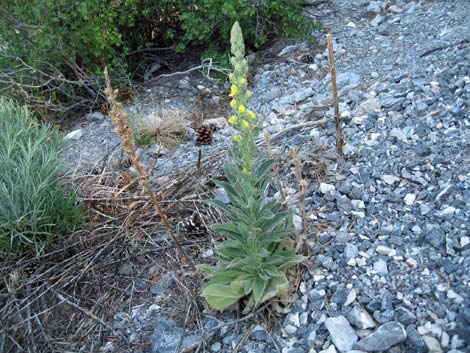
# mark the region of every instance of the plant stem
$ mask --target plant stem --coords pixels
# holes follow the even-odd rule
[[[132,165],[137,171],[140,177],[140,182],[145,191],[149,194],[153,204],[163,223],[168,230],[170,236],[176,245],[178,250],[194,270],[195,266],[191,259],[187,256],[180,243],[174,233],[166,215],[161,207],[157,197],[151,188],[148,182],[148,177],[143,164],[137,155],[132,131],[127,122],[128,118],[126,113],[121,111],[122,104],[116,100],[116,92],[112,89],[107,69],[106,67],[104,73],[106,81],[106,87],[105,91],[108,102],[111,106],[110,115],[113,123],[115,124],[117,133],[121,136],[121,143],[125,152],[127,152],[131,157],[133,162]]]
[[[327,35],[327,42],[329,54],[329,60],[331,73],[332,87],[333,100],[335,113],[336,135],[336,142],[337,152],[342,158],[343,154],[343,140],[341,131],[340,120],[339,106],[337,90],[336,79],[336,74],[334,58],[333,47],[332,40],[329,32]]]

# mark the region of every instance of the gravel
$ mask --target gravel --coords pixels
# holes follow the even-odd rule
[[[269,133],[274,134],[293,125],[328,117],[332,120],[327,124],[298,130],[285,138],[275,152],[289,164],[288,148],[298,147],[300,159],[307,164],[325,161],[321,174],[312,167],[305,171],[308,182],[306,215],[312,229],[329,229],[318,234],[319,243],[311,241],[312,253],[317,254],[314,266],[305,274],[302,285],[303,291],[279,328],[272,331],[260,323],[239,348],[240,352],[342,352],[470,352],[470,106],[470,67],[469,63],[470,1],[440,1],[393,0],[387,1],[351,0],[334,0],[311,7],[331,32],[334,42],[345,157],[341,159],[325,157],[335,148],[333,112],[327,50],[309,49],[309,43],[296,43],[282,54],[287,45],[278,47],[277,60],[257,68],[254,80],[252,108],[257,111]],[[208,350],[215,352],[231,352],[249,327],[240,323],[238,332],[219,330],[209,342]],[[197,150],[191,141],[164,156],[157,156],[159,163],[172,162],[171,168],[182,168],[197,161]],[[229,144],[230,130],[223,128],[216,132],[214,146],[203,146],[205,155],[226,149]],[[71,145],[82,144],[92,126],[110,127],[95,116],[89,127],[74,135]],[[289,187],[296,188],[288,167],[281,177]],[[297,56],[308,51],[315,60],[305,65]],[[161,324],[155,324],[153,338],[162,333]],[[152,342],[152,352],[160,351],[155,338]],[[180,83],[196,87],[189,79]],[[177,159],[178,155],[185,155],[185,164]],[[324,33],[318,34],[319,41],[324,41]]]

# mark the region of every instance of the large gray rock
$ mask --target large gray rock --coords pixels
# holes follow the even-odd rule
[[[402,324],[395,322],[390,322],[381,326],[374,332],[365,337],[355,344],[354,345],[354,349],[362,350],[370,352],[379,352],[384,351],[393,346],[401,342],[405,341],[407,337],[406,332]]]
[[[354,330],[348,321],[344,316],[341,315],[336,317],[332,317],[325,320],[325,325],[331,336],[331,338],[335,346],[341,351],[348,351],[352,349],[354,344],[357,342],[358,338]]]
[[[348,319],[351,323],[352,324],[360,329],[366,329],[373,328],[376,326],[374,321],[368,312],[357,304],[355,304],[351,311],[346,315]]]

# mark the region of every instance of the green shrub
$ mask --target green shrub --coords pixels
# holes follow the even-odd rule
[[[208,46],[213,46],[216,42],[216,47],[223,48],[224,44],[229,42],[231,25],[237,20],[244,29],[244,35],[249,47],[256,48],[262,45],[270,38],[277,36],[303,38],[318,25],[304,16],[302,10],[303,1],[289,0],[251,1],[245,0],[193,0],[194,5],[186,7],[180,16],[185,33],[184,39]]]
[[[266,190],[273,177],[270,171],[273,161],[265,157],[261,152],[258,158],[254,139],[260,133],[256,125],[256,114],[247,108],[251,95],[247,88],[246,75],[248,71],[248,65],[244,55],[244,45],[240,27],[237,21],[232,29],[231,40],[233,57],[230,59],[235,71],[229,76],[232,83],[230,95],[233,99],[231,103],[234,114],[228,120],[237,132],[233,137],[234,142],[228,153],[229,158],[224,167],[228,182],[215,182],[224,188],[231,202],[229,206],[217,199],[208,201],[225,211],[231,222],[215,225],[214,229],[225,236],[226,240],[214,247],[219,260],[215,267],[201,266],[208,274],[209,281],[205,285],[202,294],[210,306],[217,310],[223,310],[247,295],[250,299],[248,308],[253,308],[266,301],[287,292],[288,288],[288,280],[285,273],[286,269],[304,260],[304,256],[298,255],[292,250],[286,249],[286,243],[290,234],[294,231],[291,210],[285,210],[277,199],[266,199]]]
[[[60,112],[99,105],[104,98],[101,94],[101,74],[106,64],[114,78],[124,80],[139,70],[141,75],[146,66],[158,62],[161,48],[172,48],[177,52],[202,47],[206,49],[203,56],[220,54],[216,61],[225,61],[225,54],[231,24],[238,20],[244,28],[248,43],[252,49],[264,44],[271,36],[306,37],[316,24],[302,15],[302,1],[288,0],[255,1],[241,0],[127,0],[123,1],[107,0],[31,0],[25,1],[1,0],[0,8],[0,94],[11,97],[36,109],[52,112]]]
[[[27,108],[19,106],[11,101],[0,98],[0,164],[1,168],[0,179],[0,249],[4,251],[19,251],[32,248],[39,254],[56,236],[65,236],[74,231],[81,223],[83,219],[83,213],[76,203],[75,195],[66,191],[58,182],[61,170],[61,155],[64,145],[63,139],[58,132],[47,126],[38,127]]]

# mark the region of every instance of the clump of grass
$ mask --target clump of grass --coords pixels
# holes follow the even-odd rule
[[[147,146],[157,143],[165,147],[174,147],[179,145],[184,139],[187,132],[187,127],[188,123],[182,111],[177,109],[164,109],[162,108],[150,114],[145,114],[142,112],[129,113],[129,123],[134,133],[134,137],[137,144]]]
[[[62,169],[62,153],[65,146],[64,140],[57,131],[46,125],[38,126],[31,113],[26,107],[22,107],[9,100],[0,98],[0,165],[2,169],[0,176],[0,250],[5,251],[20,251],[33,248],[38,254],[42,252],[46,246],[57,237],[68,235],[77,229],[83,221],[84,215],[80,207],[76,205],[76,196],[58,183]]]

